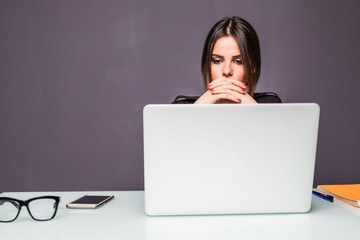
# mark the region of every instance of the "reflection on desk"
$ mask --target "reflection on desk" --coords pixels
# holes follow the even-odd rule
[[[310,217],[306,214],[274,214],[270,215],[247,215],[215,216],[180,217],[151,217],[146,219],[146,240],[185,239],[191,240],[200,239],[287,239],[311,239],[311,226]]]

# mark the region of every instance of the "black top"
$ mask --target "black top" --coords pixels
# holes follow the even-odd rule
[[[259,93],[254,93],[254,100],[259,103],[282,103],[281,99],[280,98],[276,93],[270,92],[261,92]],[[200,97],[194,96],[188,96],[180,95],[176,97],[176,99],[171,103],[174,104],[192,104]]]

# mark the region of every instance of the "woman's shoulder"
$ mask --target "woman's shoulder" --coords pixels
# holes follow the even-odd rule
[[[257,92],[259,93],[254,93],[254,100],[258,102],[259,103],[282,103],[282,101],[279,96],[275,93],[271,92]],[[200,97],[198,96],[192,96],[178,95],[172,103],[173,104],[192,104]]]
[[[190,96],[180,95],[175,98],[175,100],[171,103],[174,104],[192,104],[200,97],[198,96]]]
[[[278,95],[276,93],[272,92],[257,92],[259,93],[254,93],[254,97],[253,97],[256,102],[261,103],[282,103],[282,101]]]

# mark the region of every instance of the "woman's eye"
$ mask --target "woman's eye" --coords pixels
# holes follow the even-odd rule
[[[239,65],[242,65],[242,60],[240,59],[235,59],[234,62]]]
[[[221,60],[219,59],[212,59],[212,62],[215,64],[220,64],[221,62]]]

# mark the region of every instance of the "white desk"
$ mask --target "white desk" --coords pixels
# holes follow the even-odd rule
[[[2,193],[0,196],[7,196],[25,200],[32,197],[46,195],[56,195],[62,197],[56,218],[46,222],[34,221],[29,215],[25,207],[23,208],[18,219],[11,223],[0,223],[0,240],[34,239],[38,240],[45,239],[84,239],[88,240],[111,239],[167,240],[171,239],[192,240],[204,239],[208,240],[217,239],[221,240],[242,239],[274,239],[278,240],[301,239],[360,239],[360,210],[338,202],[332,203],[327,202],[314,196],[312,202],[312,210],[306,214],[243,215],[195,216],[149,217],[144,212],[144,191],[121,191],[117,192],[54,192]],[[85,194],[114,194],[116,198],[97,210],[84,210],[66,209],[65,204]]]

